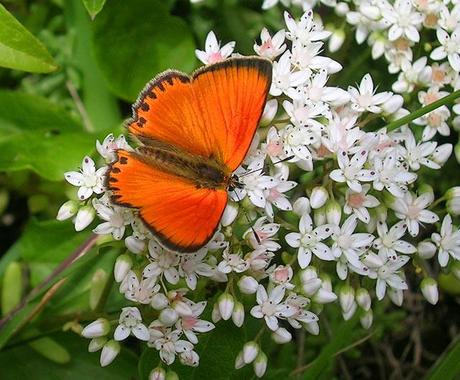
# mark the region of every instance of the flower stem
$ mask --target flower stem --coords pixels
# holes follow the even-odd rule
[[[402,126],[438,108],[453,102],[456,99],[460,97],[460,90],[457,90],[449,95],[442,98],[417,110],[405,116],[386,125],[386,129],[389,131],[393,130]]]

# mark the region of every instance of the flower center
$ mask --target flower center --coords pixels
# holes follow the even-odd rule
[[[353,208],[358,208],[362,207],[365,200],[365,196],[361,193],[353,193],[349,194],[347,201],[349,205]]]
[[[283,149],[282,144],[278,141],[272,141],[267,145],[266,149],[267,153],[271,156],[277,156],[281,154]]]
[[[275,314],[276,310],[276,305],[272,303],[274,302],[272,301],[265,301],[262,306],[261,309],[263,314],[269,316],[271,316]]]

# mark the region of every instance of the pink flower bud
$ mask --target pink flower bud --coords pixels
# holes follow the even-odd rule
[[[117,341],[113,340],[111,340],[106,343],[102,349],[101,355],[100,358],[100,364],[103,368],[104,367],[110,364],[116,357],[120,351],[120,345]]]
[[[250,341],[245,344],[243,348],[243,359],[246,364],[248,364],[254,361],[259,352],[259,345],[254,341]]]
[[[165,380],[166,376],[166,373],[164,369],[160,367],[157,367],[150,372],[149,376],[149,380]]]
[[[231,318],[234,306],[234,300],[232,296],[228,293],[224,293],[219,296],[217,303],[218,303],[218,305],[220,314],[223,320],[227,320]]]

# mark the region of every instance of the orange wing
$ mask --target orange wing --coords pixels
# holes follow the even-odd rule
[[[248,150],[262,114],[271,81],[272,67],[270,61],[257,57],[237,57],[204,67],[196,71],[191,77],[176,71],[168,71],[158,76],[146,86],[133,108],[133,118],[129,124],[129,131],[139,137],[143,136],[172,144],[192,153],[207,157],[215,157],[233,171],[240,165]]]
[[[214,234],[217,228],[227,202],[227,193],[224,189],[217,190],[198,188],[189,180],[161,171],[142,161],[142,155],[118,149],[118,159],[110,168],[107,176],[108,180],[107,187],[113,192],[112,199],[117,204],[137,208],[142,219],[164,246],[178,252],[193,252],[205,245]]]

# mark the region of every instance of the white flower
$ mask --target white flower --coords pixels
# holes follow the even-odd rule
[[[286,298],[285,303],[291,307],[291,315],[287,319],[287,320],[291,326],[298,329],[302,327],[302,324],[306,324],[318,321],[319,319],[317,315],[305,309],[310,303],[309,299],[291,292],[291,294]]]
[[[312,258],[312,253],[322,260],[330,261],[334,259],[334,258],[329,247],[325,245],[322,241],[328,238],[333,232],[333,226],[328,224],[319,226],[314,229],[311,217],[307,213],[301,217],[299,224],[299,233],[293,232],[286,235],[285,240],[291,247],[298,248],[298,261],[301,268],[306,268],[309,264]]]
[[[150,337],[149,331],[146,326],[142,323],[142,319],[141,315],[139,311],[136,307],[126,307],[122,309],[119,320],[119,324],[115,330],[114,335],[114,339],[117,341],[121,341],[127,338],[131,333],[140,340],[148,341]]]
[[[120,292],[124,293],[125,297],[130,301],[137,302],[143,304],[149,304],[152,300],[154,296],[160,290],[160,285],[156,283],[156,277],[145,278],[140,281],[137,276],[133,271],[129,271],[123,280],[120,286]]]
[[[353,233],[357,226],[358,218],[354,215],[352,215],[346,219],[341,228],[336,227],[332,238],[334,242],[331,248],[332,253],[335,258],[338,259],[337,266],[337,273],[340,279],[346,278],[348,269],[347,264],[349,263],[355,267],[365,271],[365,267],[360,260],[360,256],[369,249],[374,238],[373,234],[361,233]]]
[[[340,151],[349,151],[355,144],[359,140],[365,135],[365,132],[355,125],[357,119],[357,115],[341,115],[335,112],[332,112],[332,116],[327,126],[326,135],[322,137],[322,142],[329,152],[337,153]]]
[[[407,185],[415,181],[417,177],[416,174],[406,171],[397,165],[395,154],[390,152],[383,160],[379,157],[374,157],[374,168],[376,175],[373,184],[374,190],[381,191],[385,188],[393,195],[397,197],[402,197],[407,191]]]
[[[424,17],[421,13],[415,11],[410,0],[396,0],[392,8],[390,4],[382,9],[382,14],[384,18],[391,26],[388,32],[388,37],[390,41],[394,41],[403,36],[414,42],[419,42],[420,37],[418,29],[423,21]]]
[[[437,245],[439,251],[438,256],[438,260],[441,267],[445,267],[449,260],[449,254],[456,260],[460,260],[460,231],[452,225],[452,217],[447,213],[443,220],[441,228],[440,233],[433,233],[431,237],[433,242]]]
[[[97,170],[96,169],[94,161],[89,157],[85,156],[82,162],[82,166],[79,172],[73,171],[64,173],[65,179],[71,184],[79,187],[77,195],[80,200],[88,199],[93,193],[100,194],[104,191],[104,177],[107,167],[102,167]]]
[[[282,169],[280,172],[274,175],[276,181],[276,185],[264,191],[264,195],[266,200],[265,208],[265,212],[269,219],[273,220],[274,214],[273,205],[279,209],[284,211],[288,211],[292,210],[292,206],[290,202],[284,193],[288,192],[298,185],[293,181],[288,181],[284,179],[285,175]],[[288,171],[287,165],[282,167]]]
[[[381,300],[385,295],[387,286],[396,290],[404,290],[408,288],[407,284],[399,271],[409,260],[409,256],[399,256],[394,260],[385,259],[380,256],[373,253],[368,253],[363,259],[365,264],[373,270],[368,274],[372,278],[377,278],[376,287],[376,294],[378,299]]]
[[[202,333],[210,331],[215,328],[214,324],[212,323],[198,318],[203,312],[206,306],[207,302],[203,301],[203,302],[196,303],[190,302],[190,306],[192,311],[192,315],[182,316],[176,324],[176,328],[183,331],[185,335],[190,342],[194,344],[198,344],[198,339],[195,333]]]
[[[184,351],[179,354],[179,358],[182,364],[185,365],[193,367],[197,367],[199,364],[199,355],[193,350],[187,350],[185,351]]]
[[[76,215],[74,221],[73,219],[75,230],[77,231],[81,231],[89,225],[91,224],[91,223],[94,219],[96,213],[94,209],[91,205],[87,205],[80,208],[79,209]]]
[[[197,282],[198,276],[211,277],[214,273],[213,268],[208,264],[203,261],[207,254],[207,249],[202,249],[192,254],[182,255],[179,267],[179,273],[181,277],[184,277],[188,287],[192,290],[195,290]]]
[[[313,19],[313,13],[310,9],[302,15],[299,22],[296,22],[293,18],[288,12],[284,12],[284,17],[288,32],[286,32],[286,37],[290,40],[294,42],[298,42],[303,44],[307,44],[312,42],[321,40],[325,39],[329,37],[331,33],[323,29],[321,25],[317,24]]]
[[[228,246],[224,251],[222,257],[222,261],[220,261],[217,267],[217,270],[223,273],[227,274],[233,271],[233,272],[237,273],[241,273],[247,270],[249,265],[239,254],[233,254],[229,252]]]
[[[367,208],[372,208],[377,207],[380,203],[377,198],[371,195],[367,194],[370,188],[369,184],[362,185],[362,192],[355,192],[348,188],[345,197],[344,213],[351,214],[352,212],[364,223],[369,223],[370,219],[370,215]]]
[[[411,64],[404,63],[402,66],[402,71],[399,75],[397,81],[393,83],[392,87],[393,91],[400,93],[410,92],[414,89],[416,85],[421,85],[425,86],[429,84],[431,79],[432,71],[430,66],[426,66],[427,62],[427,56],[423,56]]]
[[[419,231],[419,224],[424,223],[435,223],[440,219],[433,211],[425,210],[432,202],[434,197],[432,192],[425,192],[416,198],[411,192],[406,192],[403,197],[395,198],[390,207],[395,211],[395,215],[406,222],[408,231],[414,237],[418,235]]]
[[[133,150],[129,144],[128,144],[124,135],[120,135],[116,140],[112,133],[104,139],[101,144],[98,139],[96,142],[96,148],[99,154],[105,159],[106,163],[110,163],[116,160],[116,150],[121,149],[131,151]]]
[[[449,63],[454,70],[458,72],[460,71],[460,25],[452,32],[450,36],[447,32],[440,28],[438,28],[436,32],[438,40],[441,45],[433,50],[430,55],[430,58],[437,61],[445,59],[447,57]]]
[[[179,256],[173,252],[167,250],[162,247],[153,239],[149,241],[148,248],[149,254],[148,256],[150,263],[144,268],[143,273],[143,277],[157,277],[163,274],[168,282],[172,284],[176,284],[179,280],[179,275],[178,271],[175,267],[179,264]]]
[[[261,45],[254,44],[254,51],[260,56],[265,57],[272,60],[281,54],[286,50],[285,37],[285,33],[284,29],[278,31],[272,38],[266,28],[263,28],[260,35],[261,39]]]
[[[286,51],[280,58],[278,61],[273,63],[273,76],[270,91],[271,96],[278,96],[283,93],[287,94],[287,93],[290,88],[299,86],[304,84],[307,80],[310,74],[308,71],[291,71],[291,67],[290,52]]]
[[[375,240],[373,245],[375,249],[377,249],[380,257],[387,258],[391,260],[396,260],[398,256],[398,253],[411,254],[416,252],[416,247],[405,241],[399,239],[406,233],[407,225],[405,221],[398,222],[389,229],[387,225],[384,221],[379,221],[377,225],[377,230],[379,237]]]
[[[97,234],[111,234],[115,240],[121,240],[125,232],[125,226],[131,223],[133,216],[131,210],[124,207],[120,207],[115,205],[111,206],[108,206],[94,198],[93,205],[99,217],[105,221],[97,226],[93,231]]]
[[[296,285],[289,283],[292,279],[294,271],[290,265],[284,266],[283,264],[278,266],[273,266],[266,271],[270,271],[269,277],[271,282],[277,285],[283,285],[287,289],[293,289]]]
[[[185,340],[181,340],[180,337],[182,333],[180,330],[173,330],[159,326],[154,322],[149,326],[150,338],[148,345],[158,350],[162,361],[168,365],[172,364],[175,360],[176,353],[181,354],[187,351],[193,351],[193,344]]]
[[[243,237],[248,239],[250,245],[253,249],[262,248],[266,250],[275,252],[282,247],[272,239],[278,232],[280,228],[280,225],[275,223],[266,223],[267,217],[262,217],[257,220],[253,226],[244,233]]]
[[[121,348],[119,343],[118,342],[113,340],[109,340],[102,348],[100,359],[100,364],[103,368],[104,367],[110,364],[116,357],[120,351]]]
[[[345,151],[340,151],[337,155],[337,157],[339,168],[334,170],[330,173],[330,178],[337,182],[346,182],[348,186],[352,191],[361,192],[362,188],[360,181],[370,181],[375,180],[376,174],[374,170],[363,169],[363,167],[366,162],[368,155],[367,151],[363,149],[359,151],[350,159]]]
[[[427,157],[433,154],[436,148],[437,144],[436,142],[420,142],[417,144],[414,136],[410,129],[408,130],[404,139],[405,147],[399,146],[400,153],[409,166],[411,170],[419,170],[421,164],[432,169],[439,169],[440,165]]]
[[[235,46],[235,42],[233,41],[230,42],[221,47],[218,41],[214,32],[210,31],[207,36],[205,43],[205,51],[195,50],[195,53],[198,59],[205,64],[210,64],[222,61],[231,55],[233,51]]]
[[[270,330],[275,331],[278,329],[278,318],[283,318],[293,316],[294,310],[290,306],[281,302],[284,297],[285,289],[282,285],[280,285],[272,289],[268,296],[265,288],[260,284],[256,294],[256,298],[258,305],[253,307],[250,312],[253,317],[258,318],[264,318],[266,323]]]
[[[363,112],[367,111],[373,113],[379,113],[383,111],[381,105],[386,102],[391,98],[393,94],[388,91],[375,94],[374,89],[374,85],[370,74],[366,74],[362,79],[358,89],[349,85],[348,91],[351,96],[352,108],[355,112]]]

